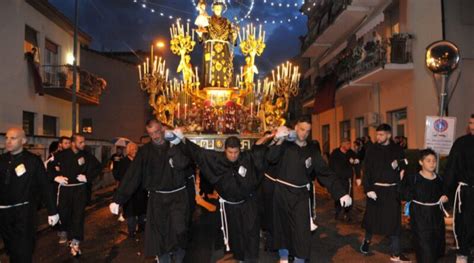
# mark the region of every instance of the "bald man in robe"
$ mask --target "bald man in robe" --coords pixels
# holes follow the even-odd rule
[[[24,131],[19,128],[10,128],[6,134],[6,153],[0,155],[0,235],[2,238],[11,263],[24,262],[32,262],[32,256],[34,248],[36,227],[36,210],[39,202],[43,202],[48,212],[48,224],[55,225],[59,220],[59,216],[56,209],[44,165],[40,158],[32,153],[23,148],[27,141]]]

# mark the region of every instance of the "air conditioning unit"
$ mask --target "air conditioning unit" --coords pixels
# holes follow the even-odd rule
[[[379,125],[380,121],[379,114],[375,112],[369,112],[365,114],[364,115],[364,126],[367,127],[371,126],[375,126]]]

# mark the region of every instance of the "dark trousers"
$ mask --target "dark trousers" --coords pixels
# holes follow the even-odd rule
[[[146,214],[142,214],[144,215],[137,216],[133,216],[127,217],[127,221],[128,231],[129,234],[133,234],[136,230],[138,225],[138,229],[144,230],[145,228],[145,224]]]
[[[0,235],[3,239],[4,245],[12,263],[28,263],[32,262],[32,256],[34,248],[36,223],[35,206],[28,204],[22,206],[5,209],[0,209]]]
[[[69,187],[61,187],[59,191],[59,202],[58,207],[60,219],[63,231],[66,231],[68,235],[68,240],[73,240],[82,241],[84,238],[84,227],[85,209],[87,204],[88,196],[88,190],[86,184],[82,185]]]
[[[391,235],[393,236],[389,236],[391,241],[391,253],[394,255],[400,255],[401,251],[400,239],[400,235]],[[372,238],[372,233],[366,231],[365,236],[365,240],[370,241]]]

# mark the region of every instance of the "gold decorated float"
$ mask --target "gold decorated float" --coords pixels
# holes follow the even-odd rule
[[[169,78],[169,72],[163,59],[153,55],[153,47],[150,57],[138,67],[141,89],[149,94],[149,103],[157,119],[173,127],[177,126],[184,127],[187,134],[237,134],[251,136],[284,125],[290,97],[298,95],[300,74],[298,67],[286,62],[275,69],[264,79],[256,79],[259,72],[255,62],[257,57],[262,55],[266,47],[265,31],[262,26],[250,24],[240,27],[223,16],[226,7],[224,1],[214,0],[212,7],[213,14],[209,16],[206,11],[206,3],[202,0],[198,5],[199,13],[194,24],[197,28],[191,28],[189,23],[185,24],[178,20],[170,27],[170,50],[181,59],[176,71],[181,78]],[[191,54],[198,43],[203,48],[203,57],[199,68],[191,63]],[[233,65],[235,45],[239,47],[241,52],[245,57],[245,64],[236,70]]]

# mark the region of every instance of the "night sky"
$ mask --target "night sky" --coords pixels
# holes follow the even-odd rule
[[[193,0],[79,0],[79,24],[81,29],[93,37],[91,48],[102,51],[116,51],[149,50],[149,46],[152,40],[165,39],[168,47],[169,33],[169,28],[172,22],[175,22],[177,17],[181,17],[183,21],[190,19],[192,26],[197,15],[197,11],[193,5]],[[298,10],[301,6],[301,0],[254,0],[254,5],[249,18],[244,20],[238,25],[243,26],[250,22],[263,24],[266,31],[267,47],[262,56],[255,59],[262,76],[266,71],[291,58],[300,52],[300,43],[299,36],[306,34],[306,17],[301,15]],[[223,15],[232,20],[236,17],[241,18],[249,11],[252,0],[226,0],[228,4],[228,11]],[[73,21],[74,9],[74,0],[48,0]],[[171,65],[177,65],[178,57],[172,54],[167,47],[165,56]],[[201,48],[199,45],[194,49],[193,64],[200,65],[199,57]],[[236,46],[236,55],[234,62],[237,67],[245,63]],[[208,15],[212,14],[210,6],[212,0],[207,0],[208,5],[207,9]]]

